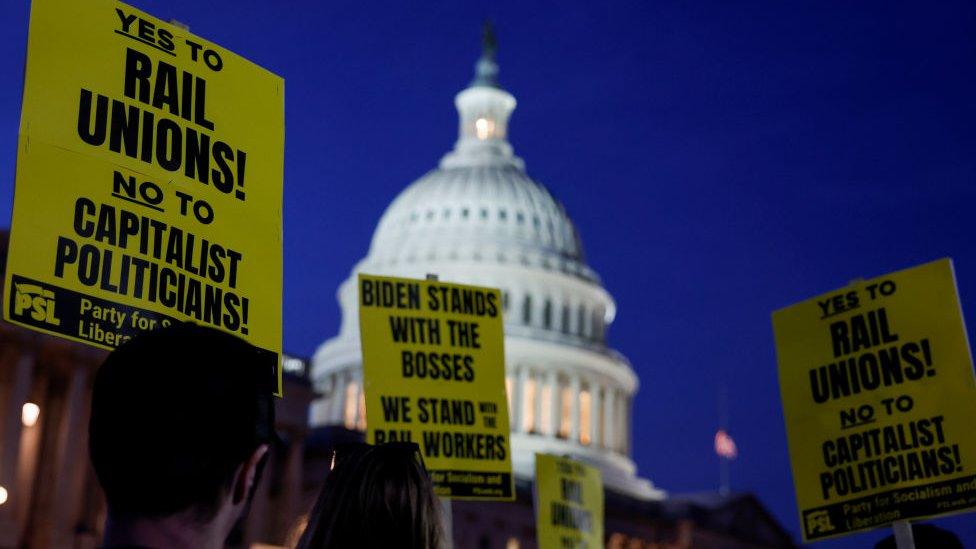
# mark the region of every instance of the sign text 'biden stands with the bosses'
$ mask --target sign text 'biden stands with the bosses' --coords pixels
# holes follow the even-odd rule
[[[505,378],[501,295],[497,289],[458,285],[436,281],[380,277],[360,274],[358,280],[368,438],[375,443],[406,441],[418,443],[438,494],[453,498],[510,500],[514,498]]]
[[[951,262],[945,259],[862,282],[773,313],[779,365],[779,374],[794,477],[804,538],[813,540],[890,524],[894,522],[976,508],[976,432],[971,425],[976,414],[976,385]]]
[[[140,331],[180,320],[189,320],[233,332],[266,351],[270,361],[275,361],[281,346],[281,208],[283,153],[283,81],[279,77],[214,44],[124,4],[108,0],[35,0],[32,4],[8,271],[6,320],[110,350]]]

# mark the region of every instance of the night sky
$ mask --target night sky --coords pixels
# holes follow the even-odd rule
[[[375,223],[397,193],[436,164],[457,138],[453,96],[471,80],[482,21],[489,16],[497,25],[502,84],[520,100],[510,125],[510,139],[529,172],[562,200],[581,233],[588,259],[618,303],[619,314],[609,333],[610,343],[630,358],[642,382],[634,407],[634,458],[641,474],[672,493],[715,490],[719,474],[711,440],[718,423],[718,394],[728,387],[730,428],[741,454],[732,466],[732,489],[754,492],[796,538],[800,538],[777,379],[770,311],[846,284],[948,255],[954,259],[965,313],[976,323],[976,2],[725,2],[439,2],[374,4],[369,2],[140,0],[131,3],[163,19],[178,18],[194,32],[249,58],[286,79],[285,251],[284,342],[288,352],[307,357],[339,328],[336,288],[366,251]],[[7,0],[0,3],[0,69],[7,85],[0,87],[0,218],[9,221],[29,3]],[[976,545],[976,514],[936,521]],[[887,533],[879,531],[816,545],[822,547],[868,547]]]

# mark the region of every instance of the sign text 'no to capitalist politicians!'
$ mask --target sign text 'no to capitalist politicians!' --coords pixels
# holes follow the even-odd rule
[[[359,306],[368,438],[374,443],[405,441],[418,443],[438,494],[450,498],[509,500],[514,498],[505,374],[501,298],[499,290],[433,281],[359,275]]]
[[[13,323],[111,350],[140,331],[187,319],[244,337],[265,352],[269,363],[277,366],[281,347],[282,239],[281,218],[284,128],[284,84],[281,78],[227,50],[122,3],[106,0],[33,0],[26,65],[4,317]]]
[[[604,547],[604,493],[600,471],[596,468],[571,459],[545,454],[536,454],[535,500],[537,525],[536,530],[539,549],[577,548],[582,549],[595,549]]]
[[[805,540],[814,540],[917,518],[965,511],[976,507],[976,432],[971,425],[976,414],[976,383],[951,260],[944,259],[852,285],[773,313],[782,397],[802,529]]]

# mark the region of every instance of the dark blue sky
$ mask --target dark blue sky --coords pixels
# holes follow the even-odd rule
[[[619,303],[619,313],[609,341],[630,358],[643,383],[634,407],[634,457],[642,474],[674,493],[715,489],[719,471],[711,447],[720,387],[729,387],[731,431],[741,451],[732,469],[733,489],[754,491],[785,526],[799,536],[779,393],[769,312],[860,277],[868,277],[947,255],[955,259],[964,310],[976,315],[976,4],[969,2],[721,2],[468,2],[368,2],[140,0],[131,3],[161,18],[178,18],[196,32],[280,74],[286,79],[285,268],[285,347],[304,356],[338,329],[335,289],[366,251],[375,223],[396,193],[436,164],[457,137],[453,95],[469,82],[478,50],[479,25],[487,15],[497,22],[502,83],[520,100],[510,128],[511,140],[532,176],[548,185],[577,223],[591,263]],[[0,73],[7,75],[0,99],[0,219],[9,220],[28,8],[25,0],[5,0],[0,8]],[[973,514],[939,521],[976,545]],[[863,547],[882,537],[879,531],[819,545],[823,547]]]

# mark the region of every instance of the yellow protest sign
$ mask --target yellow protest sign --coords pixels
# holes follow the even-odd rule
[[[513,500],[515,495],[511,464],[510,432],[505,384],[504,345],[500,290],[433,281],[358,275],[360,322],[368,438],[371,443],[406,441],[418,443],[438,495],[458,499]]]
[[[944,259],[852,285],[772,313],[782,397],[802,530],[805,540],[815,540],[918,518],[976,509],[976,432],[971,425],[976,414],[976,384],[951,261]]]
[[[187,319],[239,335],[265,351],[269,364],[278,365],[281,350],[283,117],[284,80],[228,50],[122,3],[109,0],[33,0],[32,5],[16,176],[16,187],[6,279],[4,319],[23,326],[110,350],[142,330]]]
[[[594,549],[604,547],[604,495],[601,475],[599,469],[571,459],[545,454],[536,454],[536,475],[535,480],[537,540],[540,549],[572,548],[579,549]]]

